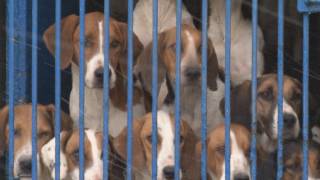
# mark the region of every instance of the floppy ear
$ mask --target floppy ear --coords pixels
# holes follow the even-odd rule
[[[200,179],[200,162],[197,156],[196,150],[198,138],[190,127],[186,122],[182,121],[182,125],[184,129],[185,129],[187,133],[184,141],[185,141],[183,146],[181,150],[181,165],[182,171],[186,174],[181,177],[186,177],[187,175],[187,179]],[[194,162],[195,163],[190,163],[190,162]]]
[[[219,68],[218,63],[217,56],[215,52],[215,50],[212,43],[210,39],[208,39],[208,51],[207,56],[208,54],[207,65],[207,85],[210,90],[215,91],[216,91],[218,87],[217,86],[217,80],[219,71],[218,66]]]
[[[56,156],[55,149],[55,138],[52,138],[50,141],[41,148],[41,159],[44,165],[49,171],[51,174],[51,176],[54,180],[55,178],[55,154]],[[66,131],[62,131],[60,134],[60,141],[61,145],[60,156],[60,179],[62,179],[66,178],[68,169],[66,157],[63,150],[65,145],[71,134],[71,133]]]
[[[61,124],[61,130],[72,130],[73,126],[73,121],[70,116],[61,110],[60,112],[61,116],[60,120]],[[52,104],[50,104],[46,106],[46,109],[49,115],[50,119],[53,123],[52,123],[54,126],[55,122],[55,106]]]
[[[240,123],[245,126],[250,128],[251,118],[250,114],[251,110],[251,81],[248,80],[232,89],[231,94],[231,118],[233,122]],[[223,98],[220,103],[220,109],[223,115],[224,115],[225,111],[225,99]]]
[[[61,20],[61,68],[63,69],[67,68],[70,64],[72,60],[74,54],[73,41],[72,43],[73,37],[73,35],[79,23],[79,17],[75,15],[69,15]],[[55,55],[55,39],[56,35],[55,28],[55,24],[53,24],[44,32],[43,39],[46,46],[52,55]]]
[[[138,169],[143,169],[146,165],[146,159],[144,154],[144,150],[140,135],[141,130],[145,121],[143,120],[134,120],[133,123],[133,140],[132,138],[133,146],[133,166]],[[122,131],[114,140],[114,146],[116,153],[120,155],[123,159],[127,160],[127,141],[128,143],[127,137],[127,133],[128,129],[126,128],[122,130]]]
[[[134,73],[136,77],[140,76],[140,80],[144,83],[146,91],[151,94],[152,90],[152,42],[151,41],[145,48],[138,58],[134,69]],[[158,91],[159,93],[160,86],[165,77],[167,70],[163,61],[161,57],[162,57],[161,53],[163,52],[163,48],[161,47],[164,42],[164,34],[160,34],[159,37],[158,43],[159,45],[158,54],[157,54],[159,58],[158,59]]]
[[[6,139],[7,135],[5,134],[6,132],[6,127],[8,122],[9,110],[8,106],[5,106],[5,107],[1,109],[0,114],[0,157],[2,157],[3,156],[5,151],[6,151]]]

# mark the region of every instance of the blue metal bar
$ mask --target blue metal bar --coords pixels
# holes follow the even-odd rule
[[[9,180],[13,180],[14,150],[14,82],[15,84],[14,78],[15,80],[14,69],[15,65],[14,60],[14,0],[9,0],[7,5],[8,10],[7,15],[8,16],[7,20],[8,32],[7,44],[8,50],[7,48],[8,54],[7,58],[8,68],[8,77],[9,109],[9,146],[8,151],[9,155],[8,166],[8,178]]]
[[[176,73],[175,96],[175,171],[174,169],[175,176],[175,180],[179,180],[180,178],[180,120],[180,91],[180,84],[181,80],[180,76],[181,70],[180,66],[181,62],[181,31],[182,27],[181,23],[182,15],[182,1],[180,0],[176,0],[176,6],[177,4],[176,11],[176,65],[175,69]]]
[[[38,78],[37,74],[38,68],[37,70],[38,62],[38,55],[37,51],[38,43],[38,0],[32,0],[32,180],[37,180],[37,128],[37,100],[38,102],[37,93],[38,84],[37,80]]]
[[[103,166],[103,180],[107,180],[109,176],[109,170],[108,172],[109,166],[109,115],[109,39],[110,29],[109,31],[110,19],[110,13],[109,0],[104,0],[104,13],[105,17],[104,22],[104,80],[103,85],[104,89],[103,96],[104,94],[103,101],[104,109],[103,136]]]
[[[157,138],[157,131],[157,117],[158,105],[157,107],[158,101],[158,0],[153,0],[153,34],[152,61],[152,180],[156,180],[157,178],[157,143],[158,145]]]
[[[132,141],[133,121],[132,123],[133,115],[133,65],[133,0],[128,0],[128,89],[127,93],[128,97],[127,101],[128,115],[127,113],[128,127],[128,133],[127,140],[128,138],[127,151],[127,176],[128,180],[131,180],[132,178]]]
[[[251,137],[251,149],[250,153],[251,165],[251,179],[254,180],[256,179],[256,175],[257,167],[256,169],[257,164],[257,160],[256,155],[257,155],[256,150],[256,136],[257,128],[256,123],[257,125],[256,118],[256,106],[257,86],[257,51],[258,41],[257,37],[258,21],[258,0],[253,0],[252,3],[252,55],[252,83],[251,92],[252,90],[251,99],[251,112],[252,112],[251,116],[252,120],[251,129],[252,136]]]
[[[278,180],[282,179],[283,173],[283,146],[282,142],[283,122],[283,61],[284,53],[283,55],[284,39],[284,4],[283,0],[279,0],[278,3],[278,130],[277,128],[278,134],[278,144],[277,161],[277,180]]]
[[[201,118],[202,122],[201,123],[201,179],[205,180],[206,178],[207,180],[207,149],[206,145],[207,131],[207,55],[208,37],[207,30],[208,8],[208,1],[206,0],[202,0],[202,31],[201,35],[202,41],[202,47],[201,51],[202,57],[202,65],[201,84]]]
[[[55,159],[55,180],[59,180],[60,178],[60,131],[61,125],[60,121],[61,111],[60,113],[61,105],[60,99],[61,95],[61,74],[60,70],[61,62],[61,48],[60,50],[61,44],[61,0],[56,0],[55,7],[55,25],[56,23],[55,29],[56,33],[55,42],[56,40],[55,55],[56,58],[55,63],[55,146],[56,144],[55,149],[56,154]]]
[[[230,148],[230,107],[231,109],[230,102],[230,94],[231,82],[230,77],[231,79],[230,73],[230,69],[231,49],[231,0],[226,0],[226,15],[225,30],[226,28],[225,35],[225,86],[225,178],[226,180],[230,180],[230,153],[231,155]]]
[[[80,60],[79,67],[80,71],[79,82],[79,178],[80,180],[84,180],[84,151],[85,153],[84,146],[84,110],[85,112],[84,106],[85,100],[84,95],[85,97],[84,78],[85,58],[85,50],[84,46],[85,40],[85,0],[80,0],[80,28],[80,32],[79,36],[80,40]]]
[[[308,178],[308,141],[309,131],[308,133],[309,127],[309,110],[308,112],[309,106],[308,102],[309,82],[309,31],[309,15],[310,14],[307,13],[303,14],[303,180],[307,180]]]

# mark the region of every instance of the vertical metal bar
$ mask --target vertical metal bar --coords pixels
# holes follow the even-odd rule
[[[153,0],[153,36],[152,63],[152,180],[156,180],[157,178],[157,143],[158,145],[157,138],[157,117],[158,105],[157,107],[158,101],[158,0]]]
[[[56,58],[55,63],[55,146],[56,144],[55,149],[56,154],[55,159],[55,180],[59,180],[60,178],[60,130],[61,126],[60,121],[61,111],[60,113],[61,104],[60,100],[61,94],[61,74],[60,70],[61,58],[61,48],[60,50],[61,44],[61,0],[56,0],[55,7],[55,25],[56,23],[55,29],[56,33],[55,42],[56,40],[55,55]]]
[[[109,27],[110,23],[110,19],[109,17],[110,15],[109,0],[104,0],[104,13],[105,17],[104,22],[104,81],[103,88],[104,86],[103,93],[103,99],[104,113],[103,118],[104,116],[103,129],[103,159],[103,180],[107,180],[109,176],[109,170],[108,172],[109,166],[109,115],[109,31],[110,31]]]
[[[278,130],[278,139],[277,166],[277,180],[281,179],[283,175],[283,147],[282,142],[283,122],[283,60],[284,54],[283,56],[284,38],[284,32],[283,34],[284,28],[284,4],[283,0],[278,0],[278,79],[278,127],[277,132]]]
[[[201,118],[202,122],[201,123],[201,179],[205,180],[206,178],[207,180],[207,149],[206,145],[207,131],[207,54],[208,38],[207,29],[208,7],[208,1],[206,0],[202,0],[202,32],[201,36],[202,40],[202,47],[201,51],[202,57],[202,65],[201,84]]]
[[[257,37],[258,21],[258,0],[253,0],[252,3],[252,55],[252,83],[251,92],[252,90],[251,98],[252,102],[251,103],[251,112],[252,112],[251,116],[252,120],[251,129],[252,136],[251,137],[251,149],[250,153],[251,165],[251,179],[254,180],[256,179],[256,169],[257,161],[256,154],[257,156],[256,149],[256,131],[257,133],[256,127],[257,129],[256,123],[257,125],[256,118],[256,106],[257,86],[257,51],[258,41]]]
[[[309,15],[310,14],[307,13],[303,14],[303,179],[306,180],[308,179],[308,139],[309,133],[308,135],[309,125],[309,116],[308,112],[309,106],[308,102],[309,82],[309,76],[308,78],[309,72]]]
[[[128,180],[131,180],[132,176],[132,138],[133,124],[132,120],[133,116],[133,101],[132,103],[133,97],[133,47],[133,0],[128,0],[128,92],[127,90],[128,95],[127,104],[128,112],[127,116],[128,124],[128,135],[127,140],[128,138],[127,151],[127,176]]]
[[[9,146],[8,151],[9,155],[8,162],[8,178],[9,180],[13,180],[13,173],[14,151],[14,81],[15,77],[14,72],[15,63],[14,62],[14,0],[10,0],[7,2],[8,10],[7,14],[8,18],[7,20],[8,32],[8,36],[7,40],[8,46],[8,50],[7,48],[8,54],[7,60],[8,66],[8,77],[9,109]]]
[[[225,71],[226,75],[225,82],[225,147],[225,175],[225,179],[228,180],[230,179],[230,118],[230,107],[231,109],[230,102],[230,89],[231,85],[230,78],[231,78],[230,73],[231,43],[231,0],[226,0],[226,16],[225,21],[226,19],[225,26],[225,30],[226,28],[225,35]]]
[[[38,54],[37,55],[38,39],[38,0],[32,0],[32,178],[33,180],[37,180],[37,128],[37,100],[38,102],[37,95],[37,89],[38,85],[37,78]]]
[[[85,101],[84,97],[85,93],[84,82],[84,76],[85,56],[85,51],[84,47],[85,39],[85,0],[80,0],[80,14],[80,32],[79,36],[80,40],[80,60],[79,67],[80,71],[79,82],[79,129],[79,178],[80,180],[84,180],[84,151],[84,109],[85,111],[84,106]]]
[[[176,65],[175,69],[176,73],[175,95],[175,171],[174,169],[175,176],[175,180],[179,180],[180,178],[180,112],[180,84],[181,80],[180,75],[181,71],[180,67],[181,61],[181,31],[182,27],[181,23],[182,15],[182,0],[176,0],[177,7],[176,8]]]

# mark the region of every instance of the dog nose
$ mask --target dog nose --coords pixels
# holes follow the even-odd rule
[[[163,173],[163,174],[166,179],[173,179],[174,177],[174,166],[166,166],[165,168],[164,166]]]
[[[234,178],[234,180],[249,180],[250,179],[248,174],[247,174],[239,173],[241,174],[236,174]]]
[[[285,127],[290,128],[291,128],[295,125],[296,121],[296,117],[294,115],[290,114],[284,114],[283,117],[283,119]]]
[[[188,78],[191,79],[198,79],[200,76],[201,75],[200,68],[187,68],[185,73]]]
[[[27,159],[25,160],[21,160],[19,164],[21,171],[22,174],[31,174],[32,168],[32,163],[31,159]]]
[[[101,79],[102,81],[103,77],[104,70],[101,66],[101,68],[96,69],[94,73],[96,78]]]

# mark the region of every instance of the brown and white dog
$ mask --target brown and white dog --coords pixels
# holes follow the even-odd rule
[[[94,12],[86,15],[85,20],[85,85],[85,127],[94,129],[101,130],[103,117],[103,83],[104,61],[104,16],[102,13]],[[109,119],[110,133],[115,136],[125,127],[127,115],[126,99],[127,95],[127,38],[127,25],[116,21],[110,18],[110,52],[109,56],[110,60],[109,71],[110,78],[109,85],[110,91],[109,96],[110,100]],[[65,70],[71,63],[72,69],[72,90],[70,96],[70,109],[71,117],[77,122],[79,118],[79,33],[80,29],[79,24],[79,16],[71,15],[62,19],[61,28],[62,28],[61,59],[61,68]],[[145,114],[145,108],[142,93],[139,89],[135,88],[134,92],[133,105],[134,116],[138,117]],[[44,34],[44,42],[51,53],[54,54],[55,50],[55,24],[48,28]],[[134,38],[134,60],[139,55],[143,47],[135,35]]]
[[[247,180],[251,179],[250,172],[250,161],[249,157],[250,147],[250,134],[248,130],[244,126],[236,124],[231,124],[230,133],[230,146],[231,150],[230,163],[230,178],[233,180]],[[221,124],[214,128],[208,136],[207,143],[207,149],[208,169],[209,177],[213,180],[225,180],[225,125]],[[201,149],[201,145],[199,142],[197,145],[197,154],[200,158]]]
[[[286,180],[295,180],[302,179],[303,175],[303,173],[302,166],[303,162],[302,143],[296,142],[290,142],[286,144],[284,144],[284,172],[283,179]],[[320,178],[320,151],[319,146],[314,146],[312,143],[310,146],[309,144],[308,159],[308,180],[319,180]]]
[[[152,114],[150,113],[141,118],[143,119],[133,121],[133,166],[134,178],[138,180],[145,180],[151,178],[152,160]],[[175,129],[173,116],[164,111],[158,111],[157,120],[158,139],[157,170],[158,173],[157,180],[174,179],[174,160],[175,158],[174,149]],[[197,140],[197,138],[187,123],[181,120],[180,140],[181,144],[180,148],[181,162],[180,179],[198,179],[197,173],[193,167],[194,164],[189,162],[195,159],[195,147]],[[124,129],[119,136],[115,138],[114,144],[115,148],[124,159],[127,159],[127,151],[126,147],[127,143],[127,129]]]
[[[153,15],[153,0],[139,0],[136,5],[133,18],[134,22],[133,26],[133,30],[141,41],[145,48],[152,40],[153,24],[152,13]],[[164,31],[172,28],[176,26],[176,0],[160,0],[158,4],[158,32],[160,33]],[[193,19],[191,15],[183,5],[182,10],[182,23],[193,25]]]
[[[15,178],[31,179],[32,161],[32,108],[31,104],[25,104],[21,105],[16,105],[14,109],[14,165],[13,174]],[[43,106],[45,105],[38,105],[37,118],[37,141],[38,145],[37,150],[39,152],[42,146],[50,140],[54,135],[54,117],[55,109],[53,105]],[[8,150],[9,134],[9,127],[8,123],[9,119],[9,110],[7,105],[0,112],[0,156],[4,155]],[[72,129],[72,121],[70,117],[65,114],[66,113],[61,112],[61,129],[63,130]],[[48,174],[43,165],[38,155],[37,154],[38,160],[38,177],[45,180],[49,174]]]
[[[200,120],[201,114],[201,68],[202,64],[201,53],[201,35],[198,30],[188,25],[183,25],[181,33],[181,84],[181,114],[183,119],[185,119],[197,134],[200,132],[201,126]],[[160,107],[162,106],[165,98],[168,93],[167,80],[168,78],[174,90],[175,85],[176,43],[176,28],[173,28],[162,33],[160,33],[158,43],[159,48],[158,53],[159,62],[158,67],[158,83],[159,94],[158,98]],[[218,65],[215,51],[210,40],[208,42],[208,62],[207,66],[208,70],[207,77],[207,82],[208,86],[207,93],[208,111],[207,115],[208,121],[208,130],[220,122],[224,120],[219,108],[219,102],[224,96],[224,84],[218,77]],[[138,59],[134,72],[136,76],[140,76],[145,86],[146,91],[151,92],[151,84],[152,80],[150,75],[152,72],[152,43],[150,43],[144,50]],[[174,108],[170,108],[170,112],[174,113]]]
[[[257,117],[257,143],[265,152],[274,152],[277,147],[278,125],[278,110],[277,99],[278,93],[277,74],[267,74],[258,78],[257,91],[257,103],[256,107]],[[294,139],[298,137],[300,132],[301,100],[301,84],[295,79],[285,75],[283,78],[283,124],[283,137],[285,140],[290,139]],[[241,123],[250,129],[251,121],[251,81],[246,81],[233,89],[231,93],[231,118],[233,122]],[[224,110],[224,99],[221,103],[222,112]]]
[[[61,161],[60,164],[60,179],[65,180],[75,180],[79,179],[79,130],[75,130],[71,131],[65,131],[61,132],[61,146],[60,157]],[[91,129],[86,129],[85,132],[85,140],[84,138],[85,146],[84,154],[85,160],[85,170],[84,174],[86,179],[95,180],[101,180],[103,177],[103,150],[102,152],[103,144],[103,133],[95,131]],[[109,179],[126,179],[122,176],[125,174],[121,171],[125,170],[124,163],[121,159],[115,152],[114,148],[112,144],[113,138],[109,137]],[[55,138],[54,138],[42,147],[41,153],[44,164],[48,169],[50,173],[51,178],[54,179],[55,177]]]
[[[252,54],[252,25],[250,21],[244,18],[241,10],[243,0],[235,0],[237,1],[232,1],[231,6],[232,7],[231,12],[231,75],[232,83],[235,85],[241,84],[244,80],[251,80]],[[208,35],[211,39],[216,51],[218,59],[219,65],[225,67],[225,20],[225,16],[226,2],[221,0],[210,0],[211,6],[211,13],[209,17],[209,24]],[[259,77],[264,71],[264,60],[263,53],[264,41],[263,34],[260,28],[258,28],[258,37],[257,64],[257,73]]]

